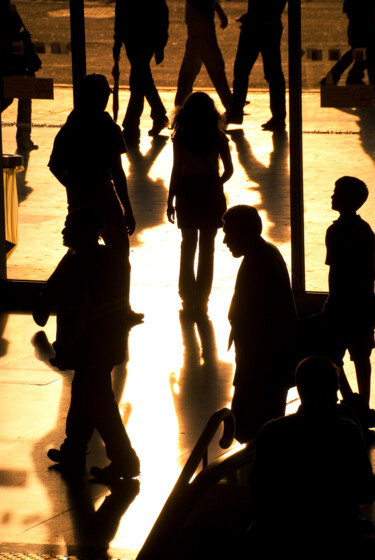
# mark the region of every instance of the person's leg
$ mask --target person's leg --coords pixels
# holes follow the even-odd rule
[[[182,240],[181,243],[180,269],[179,274],[179,294],[183,303],[183,309],[192,309],[194,304],[195,292],[195,283],[196,285],[194,265],[198,239],[198,229],[181,229]]]
[[[234,67],[233,93],[230,110],[233,115],[242,114],[246,101],[250,73],[258,57],[260,50],[259,37],[255,30],[250,28],[248,24],[244,23],[241,28]]]
[[[17,131],[16,133],[17,149],[19,153],[27,152],[39,148],[31,141],[31,123],[32,101],[31,99],[18,99],[17,122]]]
[[[226,111],[229,111],[232,95],[228,83],[225,71],[225,64],[217,39],[214,23],[210,24],[205,22],[204,27],[202,25],[201,35],[199,45],[201,58],[211,80],[215,88]]]
[[[349,71],[347,77],[346,81],[346,85],[364,85],[365,83],[364,81],[365,71],[367,67],[367,60],[355,60],[353,65]]]
[[[153,51],[152,47],[147,48],[147,44],[144,47],[143,60],[144,58],[143,67],[143,80],[144,94],[151,109],[151,117],[154,122],[154,125],[160,125],[168,122],[166,117],[167,111],[161,99],[153,78],[150,66],[151,60],[153,55]]]
[[[370,403],[371,379],[371,362],[369,357],[365,356],[360,359],[357,358],[354,362],[355,366],[357,382],[358,386],[358,391],[364,402],[365,402],[368,407]]]
[[[144,106],[145,91],[144,88],[144,79],[145,63],[144,56],[139,51],[139,46],[132,41],[128,41],[124,43],[128,60],[130,64],[130,73],[129,80],[130,96],[122,125],[124,130],[124,135],[129,143],[139,140],[140,134],[140,121]]]
[[[337,61],[329,71],[326,76],[319,82],[323,85],[334,85],[338,83],[342,75],[348,67],[352,64],[353,60],[353,51],[354,50],[350,49],[345,52],[341,58]]]
[[[280,126],[285,125],[286,110],[285,93],[285,80],[282,68],[280,47],[282,32],[282,23],[268,26],[268,31],[263,40],[261,51],[263,62],[265,78],[269,84],[270,102],[270,107],[273,121],[280,123]]]
[[[131,309],[130,298],[131,271],[130,256],[130,248],[129,239],[125,229],[125,218],[121,206],[117,203],[113,202],[102,205],[100,209],[103,215],[105,223],[105,227],[101,234],[104,243],[114,251],[122,267],[122,272],[124,279],[124,291],[125,303],[128,313],[128,323],[130,327],[142,321],[143,317],[143,313],[136,313]]]
[[[134,475],[139,473],[134,470],[139,471],[139,464],[126,431],[120,414],[118,405],[113,394],[111,378],[111,368],[97,368],[93,367],[91,371],[91,382],[87,392],[87,396],[92,408],[92,415],[95,426],[105,445],[107,455],[112,463],[111,470],[119,475],[131,474]]]
[[[192,93],[195,80],[200,71],[202,64],[202,60],[198,51],[196,42],[194,37],[188,34],[186,43],[184,56],[182,62],[179,73],[177,85],[177,90],[174,102],[175,106],[183,106],[188,96]]]
[[[215,238],[217,233],[217,229],[201,229],[199,232],[199,248],[195,299],[195,307],[203,311],[207,311],[207,305],[212,286],[214,267]]]
[[[47,454],[52,461],[59,464],[62,469],[67,471],[79,473],[85,469],[87,444],[90,440],[94,430],[94,420],[92,416],[91,404],[88,399],[90,379],[90,373],[83,368],[75,371],[71,389],[71,400],[66,422],[66,437],[59,449],[50,449]]]

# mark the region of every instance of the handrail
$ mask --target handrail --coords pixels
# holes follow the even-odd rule
[[[223,434],[219,443],[222,448],[228,448],[233,441],[234,437],[235,424],[232,412],[225,408],[218,411],[212,415],[191,453],[177,481],[138,555],[136,560],[145,560],[164,559],[182,527],[185,520],[199,499],[209,486],[219,481],[222,477],[250,461],[253,455],[253,446],[249,444],[238,451],[232,451],[217,459],[201,470],[195,478],[191,481],[200,462],[207,452],[208,447],[222,421],[224,425]]]
[[[195,472],[201,460],[203,461],[203,467],[207,466],[208,461],[207,456],[208,447],[222,422],[223,422],[223,434],[219,442],[220,447],[223,449],[227,449],[233,442],[235,430],[235,421],[232,413],[228,408],[223,408],[212,415],[206,425],[202,433],[194,447],[183,469],[177,482],[176,486],[188,484]]]

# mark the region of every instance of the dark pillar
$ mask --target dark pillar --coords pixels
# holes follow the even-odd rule
[[[82,80],[86,74],[86,62],[85,39],[84,6],[84,0],[70,0],[70,16],[71,38],[72,70],[74,106],[76,106]]]
[[[290,168],[290,190],[291,212],[291,247],[292,287],[294,292],[300,293],[305,291],[304,231],[303,172],[302,127],[302,91],[301,68],[301,0],[288,0],[288,32],[289,54],[289,92]]]

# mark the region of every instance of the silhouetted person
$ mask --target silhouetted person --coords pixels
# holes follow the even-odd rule
[[[281,416],[285,413],[286,400],[288,388],[292,385],[293,357],[293,343],[295,331],[296,314],[287,267],[278,249],[261,238],[262,221],[255,207],[241,205],[230,208],[224,215],[224,241],[235,258],[243,257],[238,273],[233,297],[228,315],[231,326],[230,343],[234,342],[236,365],[234,380],[234,393],[232,403],[232,411],[236,420],[236,439],[242,443],[248,441],[254,437],[259,429],[267,420]]]
[[[220,117],[211,98],[203,92],[194,92],[187,100],[182,109],[177,112],[173,124],[173,162],[168,199],[167,215],[170,222],[174,223],[176,214],[178,227],[182,234],[179,282],[179,294],[181,298],[183,311],[187,313],[206,313],[213,280],[215,240],[218,228],[222,226],[222,217],[226,209],[226,204],[223,186],[234,172],[227,139],[219,125]],[[195,275],[194,267],[196,250],[199,242],[199,249],[197,271]],[[219,175],[219,160],[221,160],[224,168],[222,175]]]
[[[169,124],[165,108],[155,85],[150,67],[151,60],[154,55],[156,64],[160,64],[164,59],[164,49],[168,40],[169,13],[166,0],[116,0],[114,38],[113,56],[115,63],[112,72],[115,77],[119,75],[119,63],[121,46],[124,44],[127,56],[131,67],[129,80],[130,96],[123,124],[123,133],[127,143],[138,143],[140,138],[140,120],[146,99],[150,106],[153,125],[148,134],[155,137]]]
[[[108,483],[121,477],[131,477],[139,475],[139,461],[127,435],[112,389],[111,380],[111,371],[114,365],[122,362],[125,358],[127,337],[126,306],[123,289],[124,269],[119,263],[116,253],[110,248],[98,243],[100,232],[104,224],[100,211],[92,207],[73,211],[67,217],[63,233],[63,242],[69,249],[46,284],[34,311],[34,321],[44,327],[53,308],[57,310],[57,329],[54,347],[57,356],[50,360],[52,365],[62,370],[74,369],[70,406],[66,423],[66,439],[59,449],[50,449],[47,457],[59,464],[63,472],[80,473],[84,470],[87,447],[95,428],[105,443],[107,456],[112,462],[104,470],[92,466],[91,473],[99,479]]]
[[[301,362],[296,371],[296,385],[302,403],[296,413],[266,423],[257,435],[255,461],[250,480],[250,490],[254,498],[255,520],[250,530],[249,549],[253,558],[267,558],[280,557],[282,550],[293,558],[316,558],[320,556],[339,558],[373,558],[375,540],[366,539],[366,530],[373,532],[372,524],[365,520],[359,508],[359,504],[372,503],[375,497],[375,487],[371,464],[360,432],[355,423],[341,416],[336,394],[339,388],[339,368],[329,359],[313,355]]]
[[[131,310],[129,299],[130,285],[129,236],[134,233],[136,224],[128,194],[126,177],[122,166],[121,155],[126,152],[126,145],[120,127],[114,123],[110,115],[105,111],[111,90],[105,76],[98,74],[92,74],[85,77],[81,85],[78,107],[71,112],[66,122],[56,136],[49,163],[50,170],[66,189],[69,212],[87,206],[95,206],[101,210],[105,221],[105,227],[101,234],[105,244],[115,250],[118,258],[126,270],[124,287],[128,307],[129,323],[138,324],[144,316]]]
[[[374,37],[375,29],[375,5],[374,0],[344,0],[343,7],[343,12],[348,16],[348,42],[351,47],[336,63],[321,82],[322,85],[337,84],[345,70],[354,62],[347,75],[346,84],[364,84],[363,80],[366,68],[368,72],[370,83],[375,83],[374,53],[375,41]],[[366,49],[366,55],[360,60],[356,59],[355,49]]]
[[[5,110],[13,102],[13,98],[4,98],[4,93],[2,79],[5,76],[15,75],[28,76],[34,76],[36,71],[40,69],[41,65],[41,60],[37,54],[29,32],[26,28],[19,14],[15,5],[8,0],[0,0],[0,98],[1,112]],[[18,99],[17,128],[16,138],[17,144],[17,150],[21,155],[28,154],[30,151],[39,148],[31,141],[31,110],[32,104],[31,99],[23,99]],[[20,43],[20,47],[19,51],[15,49],[15,43]]]
[[[281,18],[287,0],[249,0],[248,11],[240,18],[241,27],[234,68],[233,95],[231,104],[227,119],[227,123],[241,124],[243,120],[243,111],[246,101],[250,73],[259,55],[262,55],[265,78],[269,84],[271,119],[262,125],[263,130],[285,130],[286,107],[285,98],[285,81],[282,68],[280,46],[283,29]]]
[[[179,73],[175,103],[177,107],[181,107],[192,92],[195,80],[199,73],[203,63],[225,109],[229,110],[231,95],[225,72],[225,63],[217,41],[215,25],[215,12],[219,15],[222,30],[228,26],[228,20],[218,1],[212,0],[186,0],[185,19],[188,34],[186,43],[184,56]]]
[[[340,216],[326,231],[326,263],[329,267],[329,295],[323,311],[323,317],[330,333],[330,342],[335,362],[342,367],[344,354],[348,349],[355,366],[359,393],[367,406],[369,406],[371,370],[370,358],[374,342],[374,280],[375,236],[370,226],[356,212],[368,198],[368,189],[364,182],[354,177],[345,176],[337,180],[332,198],[332,209],[339,212]]]

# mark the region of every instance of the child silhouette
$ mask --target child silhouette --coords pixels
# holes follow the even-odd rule
[[[345,176],[337,180],[332,198],[332,209],[338,211],[340,216],[326,231],[326,263],[329,267],[329,295],[322,312],[332,338],[331,342],[336,362],[342,367],[344,355],[347,349],[355,366],[359,394],[368,407],[370,399],[370,389],[371,367],[370,358],[374,342],[374,265],[375,237],[370,225],[356,213],[368,198],[368,189],[364,182],[355,177]]]

